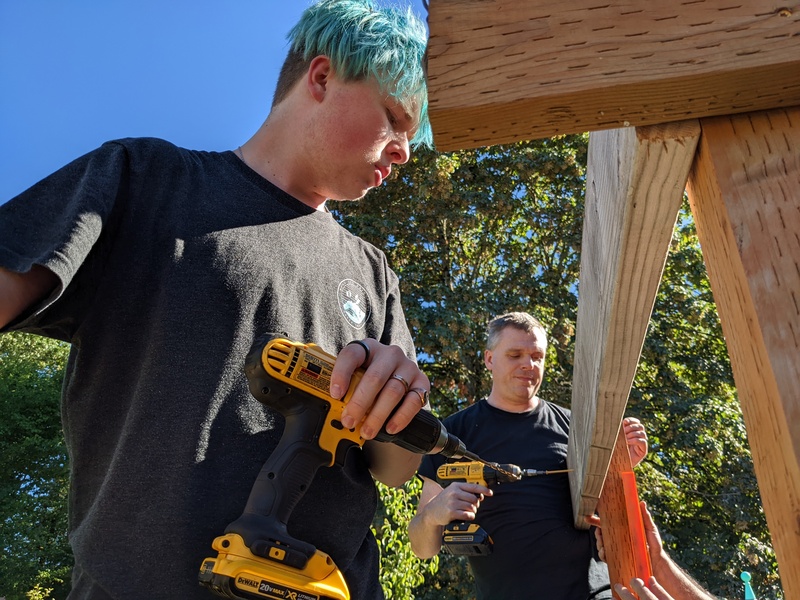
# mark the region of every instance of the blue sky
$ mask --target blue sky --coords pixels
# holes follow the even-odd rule
[[[188,148],[211,150],[232,149],[247,140],[266,118],[280,67],[287,50],[285,35],[311,0],[18,0],[0,0],[0,203],[5,202],[51,172],[110,139],[134,136],[156,136]],[[407,0],[424,20],[422,0]]]

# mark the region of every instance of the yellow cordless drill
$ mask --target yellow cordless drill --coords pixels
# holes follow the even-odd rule
[[[330,556],[309,543],[294,538],[287,532],[287,524],[293,510],[311,483],[319,466],[342,465],[347,450],[355,445],[362,447],[365,441],[360,434],[360,426],[348,430],[341,422],[342,412],[364,372],[360,369],[355,372],[346,396],[340,401],[329,396],[330,377],[336,358],[315,345],[293,342],[283,338],[267,337],[257,341],[247,356],[245,368],[250,391],[256,399],[284,415],[286,423],[281,439],[257,477],[242,515],[227,527],[224,534],[211,543],[218,556],[205,559],[200,567],[199,583],[220,596],[237,599],[349,600],[349,592],[343,576]],[[406,428],[392,436],[382,429],[375,439],[382,442],[390,442],[420,454],[440,454],[455,459],[462,458],[482,462],[479,456],[467,451],[463,443],[448,432],[437,418],[425,410],[419,412]]]
[[[515,482],[527,477],[567,472],[570,470],[548,470],[523,469],[516,465],[510,464],[487,463],[482,461],[474,461],[442,464],[437,470],[437,480],[443,488],[455,482],[475,483],[490,488],[502,483]],[[447,554],[472,556],[489,555],[493,549],[493,542],[489,534],[475,522],[453,521],[444,527],[442,535],[442,551]]]

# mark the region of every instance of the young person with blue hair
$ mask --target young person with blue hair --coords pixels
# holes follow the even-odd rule
[[[385,423],[390,433],[405,427],[419,408],[430,381],[416,366],[414,346],[401,308],[398,281],[382,252],[339,226],[325,208],[326,200],[358,199],[383,182],[394,166],[408,161],[411,145],[431,143],[423,65],[427,30],[410,11],[377,7],[369,0],[322,0],[307,9],[289,35],[291,47],[280,76],[270,114],[255,135],[233,151],[211,152],[182,149],[160,139],[112,140],[54,173],[0,207],[0,327],[56,338],[72,343],[62,402],[62,415],[71,468],[70,537],[75,559],[70,599],[207,598],[209,593],[198,585],[198,571],[213,539],[241,514],[256,476],[282,434],[283,418],[252,398],[242,369],[247,352],[258,337],[270,331],[338,353],[330,394],[342,398],[357,366],[367,369],[341,419],[347,428],[362,422],[362,433],[369,441]],[[343,573],[354,600],[384,598],[378,580],[378,548],[369,530],[377,502],[373,478],[397,486],[415,474],[420,457],[393,445],[368,441],[362,450],[350,450],[343,467],[321,468],[291,516],[289,533],[329,554]]]

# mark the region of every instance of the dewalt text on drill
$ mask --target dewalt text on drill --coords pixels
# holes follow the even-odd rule
[[[313,344],[305,344],[271,336],[257,341],[246,358],[245,371],[251,393],[258,400],[285,416],[285,427],[280,441],[257,476],[242,515],[227,527],[224,534],[213,541],[212,546],[218,555],[202,561],[199,583],[220,596],[237,599],[349,600],[349,593],[344,578],[330,556],[308,543],[292,537],[286,529],[293,510],[311,483],[319,466],[343,465],[346,452],[353,446],[364,446],[359,427],[347,430],[341,422],[342,413],[363,373],[361,369],[355,372],[345,397],[339,401],[329,396],[330,378],[336,358]],[[375,437],[377,441],[393,443],[413,452],[484,462],[479,457],[467,451],[463,443],[448,432],[437,418],[423,409],[401,432],[390,436],[383,428]]]
[[[569,470],[546,471],[531,469],[523,469],[516,465],[510,464],[487,463],[482,460],[442,464],[437,470],[437,480],[444,488],[455,482],[478,484],[491,489],[499,484],[519,481],[524,477],[531,477],[568,472]],[[444,526],[442,534],[442,551],[447,554],[473,556],[478,556],[492,554],[493,542],[489,534],[475,522],[454,521]]]

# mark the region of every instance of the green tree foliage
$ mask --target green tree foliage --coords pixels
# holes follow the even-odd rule
[[[47,598],[64,598],[69,588],[69,576],[72,560],[67,538],[67,504],[68,474],[67,459],[60,422],[59,398],[68,345],[36,336],[15,333],[0,336],[0,454],[0,489],[2,526],[0,537],[0,595],[12,600],[21,600],[28,597]]]
[[[419,153],[384,186],[357,203],[337,203],[335,212],[347,228],[387,251],[391,266],[400,274],[404,307],[415,338],[422,368],[432,380],[434,411],[442,417],[487,394],[490,382],[482,361],[486,325],[493,316],[511,310],[527,310],[537,315],[548,328],[549,340],[544,396],[565,406],[570,404],[583,214],[587,136],[565,137],[443,154]],[[728,359],[691,215],[685,205],[675,233],[627,411],[645,422],[653,448],[639,471],[641,495],[652,508],[672,555],[714,593],[733,598],[741,596],[740,570],[751,571],[758,594],[780,599],[781,590]],[[442,556],[438,573],[415,590],[417,598],[468,598],[472,591],[464,561]]]
[[[390,488],[378,482],[380,504],[372,529],[378,542],[381,555],[380,581],[388,600],[414,600],[413,590],[424,582],[426,575],[436,574],[438,564],[438,558],[428,561],[418,560],[411,550],[408,539],[408,522],[413,515],[422,485],[421,480],[415,477],[400,488]]]

